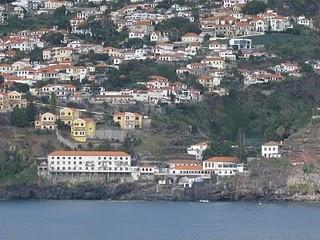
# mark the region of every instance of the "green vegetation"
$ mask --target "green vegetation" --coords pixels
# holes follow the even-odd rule
[[[108,72],[108,80],[103,83],[104,87],[111,89],[118,89],[130,86],[134,87],[138,81],[146,81],[150,75],[158,75],[166,77],[170,80],[176,80],[176,76],[175,71],[176,67],[171,64],[163,64],[165,63],[160,64],[152,61],[143,61],[133,60],[120,65],[119,70],[115,69],[110,69]]]
[[[230,91],[230,95],[222,97],[208,97],[203,103],[191,104],[180,104],[175,107],[167,107],[165,115],[156,116],[158,120],[166,124],[168,128],[173,129],[178,133],[183,132],[190,132],[190,128],[192,133],[203,132],[209,137],[214,146],[222,145],[220,150],[217,149],[217,153],[224,152],[232,145],[238,143],[239,131],[241,129],[247,138],[254,138],[266,141],[271,139],[276,140],[280,140],[290,135],[307,124],[310,120],[312,108],[320,102],[320,96],[316,89],[320,87],[319,76],[310,74],[298,80],[288,80],[278,83],[258,86],[254,86],[244,91],[234,89]],[[267,96],[261,92],[262,89],[267,90],[271,93]]]
[[[300,194],[305,195],[309,192],[310,188],[310,186],[306,183],[299,183],[289,186],[289,190],[290,194]]]
[[[31,161],[28,156],[25,152],[20,151],[13,147],[14,148],[8,148],[0,154],[0,182],[21,183],[32,182],[35,178],[37,174],[37,169],[35,165],[31,164]]]
[[[62,33],[58,32],[57,33],[53,32],[47,32],[49,33],[45,33],[41,38],[41,40],[43,40],[54,46],[60,45],[63,40],[64,36]]]
[[[242,10],[244,14],[253,15],[255,15],[262,12],[266,12],[265,11],[267,8],[267,4],[263,2],[258,0],[256,0],[248,2]]]
[[[36,61],[38,62],[42,61],[43,50],[37,47],[34,48],[34,49],[30,51],[29,55],[30,57],[30,61],[32,62]]]
[[[125,30],[118,32],[116,26],[111,20],[106,18],[106,19],[101,20],[97,21],[90,19],[84,24],[80,27],[83,29],[90,29],[92,33],[92,36],[88,35],[82,35],[77,37],[81,38],[85,38],[85,40],[90,42],[102,44],[100,43],[104,43],[105,46],[119,47],[126,40],[128,36],[128,32]]]
[[[157,135],[147,135],[141,138],[141,143],[137,148],[137,152],[142,153],[148,153],[153,155],[154,156],[159,156],[162,152],[163,148],[167,147],[166,146],[166,140],[163,136]]]
[[[36,114],[36,109],[33,105],[30,105],[26,108],[14,108],[13,112],[11,114],[11,122],[12,126],[21,127],[26,127],[31,126],[32,122],[34,121]]]
[[[123,47],[128,48],[135,48],[133,49],[141,48],[145,45],[147,45],[147,46],[152,44],[148,39],[132,38],[134,39],[129,39],[123,43]]]
[[[289,1],[285,0],[268,0],[268,7],[272,9],[274,9],[282,14],[299,16],[300,15],[313,16],[317,15],[320,9],[320,2],[317,0],[291,0]]]
[[[111,57],[107,54],[100,54],[96,53],[92,50],[91,50],[86,54],[84,54],[79,57],[80,61],[84,63],[85,62],[90,62],[97,63],[98,61],[109,62],[110,58]]]
[[[300,26],[295,26],[294,30],[289,30],[284,33],[271,33],[261,36],[252,37],[253,44],[265,45],[267,49],[276,54],[282,58],[288,60],[295,60],[301,62],[312,59],[318,59],[320,55],[320,33]]]
[[[178,41],[181,37],[183,35],[188,32],[198,33],[202,32],[201,31],[197,22],[191,22],[189,19],[178,17],[174,18],[172,18],[164,21],[157,25],[156,28],[157,31],[167,32],[169,35],[169,39],[172,41]]]
[[[135,154],[136,148],[137,146],[141,144],[141,139],[136,136],[132,134],[128,134],[123,143],[123,145],[122,147],[124,151],[132,155]]]
[[[303,172],[306,174],[312,174],[310,173],[314,172],[314,166],[311,164],[304,164],[302,168]]]
[[[20,19],[16,17],[12,17],[8,19],[8,25],[1,26],[0,31],[0,35],[6,34],[17,31],[24,30],[29,30],[38,29],[40,28],[58,26],[59,29],[69,29],[70,27],[70,16],[71,15],[66,12],[65,7],[61,7],[61,8],[56,9],[54,13],[51,15],[30,16],[26,16],[24,19]]]

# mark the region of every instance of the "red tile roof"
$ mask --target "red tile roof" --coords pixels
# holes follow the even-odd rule
[[[131,156],[125,152],[121,151],[65,151],[61,150],[59,151],[55,151],[49,154],[48,156],[90,156],[114,156],[118,157],[119,156],[125,156],[123,157]]]

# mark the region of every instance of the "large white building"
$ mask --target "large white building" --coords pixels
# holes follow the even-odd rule
[[[203,170],[206,171],[210,171],[210,172],[219,176],[231,176],[244,172],[244,165],[240,163],[239,159],[235,157],[213,157],[203,161]]]
[[[266,143],[261,146],[261,153],[262,157],[267,158],[280,158],[281,156],[280,147],[281,149],[282,144],[278,142],[272,141]]]
[[[51,173],[131,173],[131,156],[125,152],[119,151],[55,151],[51,153],[47,156],[48,171]]]
[[[169,162],[169,173],[174,175],[181,176],[195,176],[205,178],[210,178],[211,175],[224,176],[233,176],[239,173],[244,173],[244,165],[240,162],[238,158],[234,157],[213,157],[203,161],[191,160],[174,160]]]

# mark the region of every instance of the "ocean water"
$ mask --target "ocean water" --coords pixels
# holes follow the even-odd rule
[[[232,202],[199,203],[181,202],[119,202],[97,201],[0,201],[0,240],[93,240],[97,239],[110,240],[147,240],[320,240],[320,205],[308,203],[264,203],[260,205],[256,203]]]

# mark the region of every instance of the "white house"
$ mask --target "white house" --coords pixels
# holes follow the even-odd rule
[[[223,4],[224,8],[228,8],[238,4],[244,4],[248,2],[248,0],[223,0]]]
[[[304,16],[299,16],[296,20],[297,24],[302,25],[307,27],[312,28],[314,27],[314,23],[312,19],[309,19]]]
[[[192,33],[191,32],[189,33],[184,34],[181,38],[182,42],[187,43],[202,42],[202,39],[198,34]]]
[[[207,149],[208,145],[206,142],[201,142],[190,146],[187,150],[187,153],[190,155],[196,156],[197,161],[198,160],[202,160],[203,154],[203,152]]]
[[[267,158],[280,158],[281,156],[281,152],[280,152],[282,144],[281,142],[280,142],[271,141],[266,143],[261,146],[261,153],[262,157]]]
[[[240,163],[238,158],[232,157],[213,157],[203,161],[203,170],[205,171],[209,171],[213,174],[215,174],[219,176],[231,176],[244,172],[244,165]]]
[[[242,39],[230,39],[229,44],[233,49],[238,50],[247,49],[251,49],[252,47],[252,40],[250,39],[244,39],[240,38]]]

